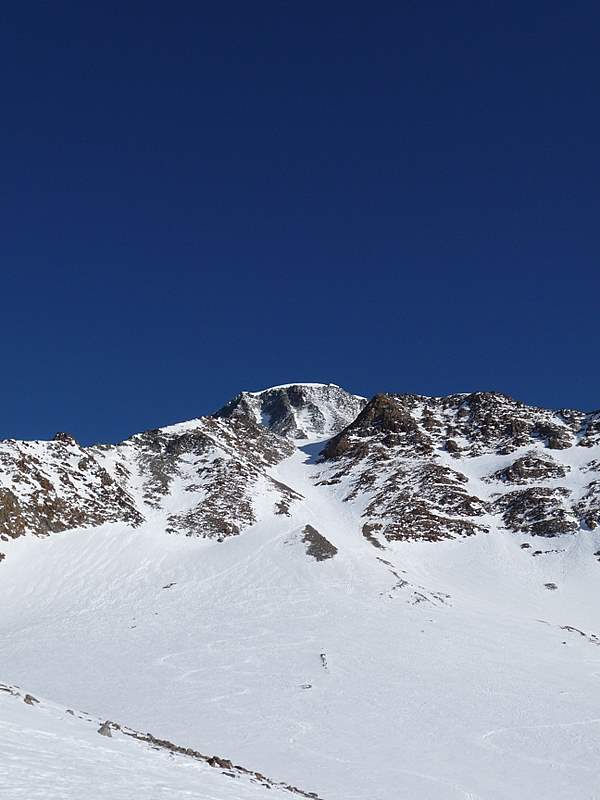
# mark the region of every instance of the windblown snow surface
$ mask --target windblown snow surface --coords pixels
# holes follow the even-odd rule
[[[0,798],[212,798],[224,800],[280,796],[280,790],[242,783],[204,766],[185,762],[115,734],[111,740],[98,736],[92,722],[64,716],[65,708],[84,709],[96,718],[114,720],[206,753],[214,753],[330,800],[600,798],[600,589],[597,532],[543,539],[500,532],[441,542],[392,542],[380,550],[360,534],[359,510],[341,501],[345,487],[317,486],[312,478],[318,443],[307,444],[271,470],[272,476],[303,495],[285,518],[265,508],[249,531],[221,542],[166,535],[160,517],[135,529],[115,524],[38,539],[27,535],[9,543],[1,568],[0,679],[53,702],[31,706],[0,692]],[[309,555],[302,535],[309,524],[338,551],[320,562]],[[520,544],[549,552],[535,559]],[[495,456],[484,467],[491,472]]]
[[[206,800],[262,800],[267,796],[272,800],[290,800],[293,794],[256,777],[243,774],[234,769],[216,769],[190,756],[140,742],[127,728],[112,729],[109,739],[97,735],[102,723],[85,712],[77,712],[34,698],[28,706],[22,701],[25,696],[13,687],[0,686],[1,717],[0,728],[0,796],[17,800],[81,800],[89,798],[109,798],[113,800],[129,800],[134,797],[179,800],[202,798]]]

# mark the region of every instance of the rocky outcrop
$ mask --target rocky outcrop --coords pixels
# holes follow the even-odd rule
[[[286,486],[273,480],[268,474],[268,469],[293,451],[292,445],[284,439],[273,434],[248,418],[217,419],[208,417],[178,426],[150,431],[136,436],[113,448],[105,448],[99,456],[107,461],[132,490],[135,485],[141,490],[143,505],[162,513],[166,532],[222,540],[227,537],[238,534],[256,521],[255,502],[259,496],[272,494],[272,506],[280,505],[288,508],[299,495]]]
[[[426,429],[422,426],[412,413],[418,400],[410,396],[394,396],[382,394],[374,397],[363,409],[354,421],[345,429],[331,440],[324,449],[324,459],[335,459],[342,455],[359,458],[365,453],[365,440],[377,436],[380,444],[385,448],[400,447],[420,455],[430,455],[433,451],[433,442]]]
[[[562,488],[534,487],[510,492],[501,496],[494,504],[494,511],[500,513],[506,527],[513,531],[533,534],[543,536],[552,536],[563,533],[573,532],[580,527],[580,522],[575,512],[567,503],[570,493],[568,489]]]
[[[600,428],[599,415],[567,410],[556,412],[528,406],[501,393],[489,392],[478,392],[466,395],[462,394],[441,397],[427,397],[416,395],[389,394],[377,395],[368,403],[354,421],[328,443],[324,454],[327,459],[336,458],[354,447],[360,447],[360,440],[381,433],[380,442],[386,446],[400,448],[408,455],[427,455],[440,448],[452,453],[474,456],[486,453],[508,454],[528,445],[541,445],[545,448],[555,450],[566,449],[586,437],[590,442],[596,426]]]
[[[323,561],[334,557],[337,553],[338,549],[312,526],[308,524],[304,527],[302,540],[305,544],[307,554],[318,561]]]
[[[598,470],[598,479],[592,481],[587,485],[581,498],[575,505],[575,512],[577,516],[583,523],[586,528],[592,530],[600,526],[600,470]]]
[[[169,533],[220,539],[237,534],[256,520],[255,501],[259,495],[272,495],[272,503],[288,508],[300,495],[268,476],[268,468],[292,452],[292,444],[246,418],[223,420],[206,418],[139,434],[117,445],[82,447],[70,436],[60,433],[52,442],[20,442],[11,440],[0,443],[0,537],[8,540],[28,533],[40,536],[76,528],[87,528],[113,522],[135,527],[151,516]]]
[[[497,471],[485,480],[492,481],[501,481],[514,484],[525,484],[537,481],[558,478],[563,478],[570,472],[570,467],[557,464],[551,457],[538,455],[533,451],[513,461],[509,466]]]
[[[500,393],[483,392],[434,398],[412,395],[376,395],[362,410],[355,420],[326,444],[321,457],[320,485],[346,485],[345,501],[362,507],[363,532],[372,542],[380,542],[376,534],[388,539],[416,539],[437,540],[499,529],[551,536],[597,526],[600,521],[600,494],[595,440],[599,415],[567,410],[555,412],[528,406]],[[559,454],[581,445],[591,448],[589,461],[576,456],[568,464]],[[481,475],[479,462],[502,465]],[[573,490],[559,484],[569,479],[577,488]]]
[[[143,518],[130,495],[93,456],[88,449],[83,448],[73,439],[62,434],[50,442],[25,442],[9,440],[0,443],[0,536],[14,538],[28,532],[41,536],[78,527],[90,527],[109,522],[121,522],[134,526],[140,524]]]
[[[485,530],[476,520],[487,511],[485,503],[477,497],[469,493],[465,475],[442,465],[421,460],[391,471],[386,479],[378,481],[370,496],[370,501],[364,512],[364,517],[368,519],[370,532],[379,531],[389,540],[427,539],[431,541],[469,535]],[[356,488],[348,498],[356,497]]]

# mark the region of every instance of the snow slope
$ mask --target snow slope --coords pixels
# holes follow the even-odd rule
[[[534,559],[521,543],[540,544],[535,537],[486,535],[441,542],[391,542],[381,551],[362,536],[359,511],[326,486],[315,486],[314,447],[307,446],[272,468],[272,475],[305,496],[283,518],[266,514],[244,534],[219,544],[196,538],[168,537],[148,523],[134,529],[112,524],[40,540],[29,536],[15,540],[2,567],[3,613],[0,622],[0,664],[8,679],[64,705],[72,705],[205,752],[215,752],[333,800],[394,800],[398,798],[599,798],[600,732],[599,564],[593,555],[600,547],[599,533],[555,537],[544,549],[559,551]],[[302,532],[310,523],[338,549],[335,556],[320,562],[308,555]]]
[[[172,750],[155,740],[148,742],[136,738],[144,735],[116,724],[108,725],[109,735],[98,735],[103,723],[86,713],[63,708],[23,693],[16,688],[0,685],[0,796],[12,800],[31,800],[38,798],[45,800],[98,800],[109,797],[113,800],[129,800],[133,797],[151,800],[182,800],[193,798],[204,800],[288,800],[302,796],[275,785],[267,779],[229,766],[211,766],[196,756]]]

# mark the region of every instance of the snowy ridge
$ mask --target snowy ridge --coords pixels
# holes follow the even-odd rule
[[[422,538],[434,540],[491,531],[527,532],[547,536],[592,529],[600,524],[600,459],[599,415],[573,411],[554,412],[528,407],[501,394],[480,393],[437,398],[408,395],[378,395],[366,405],[356,419],[326,445],[320,482],[343,492],[344,501],[360,505],[364,521],[363,534],[372,539],[377,534],[388,540]]]
[[[354,419],[366,402],[365,398],[351,394],[334,384],[323,384],[306,383],[281,385],[257,392],[242,392],[216,413],[216,417],[247,417],[278,434],[294,440],[320,441],[336,434]]]
[[[226,420],[203,418],[192,422],[138,434],[117,445],[101,445],[84,448],[65,434],[51,442],[22,442],[8,441],[0,443],[0,540],[5,542],[28,533],[43,536],[54,532],[118,522],[135,528],[148,519],[165,532],[221,539],[238,533],[256,521],[256,498],[271,497],[271,513],[283,513],[295,495],[289,488],[274,482],[266,469],[291,452],[291,444],[245,418]]]
[[[252,392],[248,391],[242,393],[254,396],[259,396],[265,393],[289,388],[292,387],[323,388],[329,387],[340,388],[337,384],[331,383],[326,384],[322,383],[300,382],[294,382],[290,383],[264,388],[264,389]]]

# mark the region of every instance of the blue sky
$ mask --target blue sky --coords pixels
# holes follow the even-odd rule
[[[0,128],[0,253],[3,357],[0,437],[35,438],[66,429],[85,442],[117,440],[135,431],[210,412],[238,391],[298,380],[336,382],[366,396],[382,390],[432,394],[495,388],[537,405],[599,408],[599,256],[600,114],[597,101],[599,7],[592,2],[304,3],[192,3],[16,4],[4,9],[0,30],[4,122]]]

